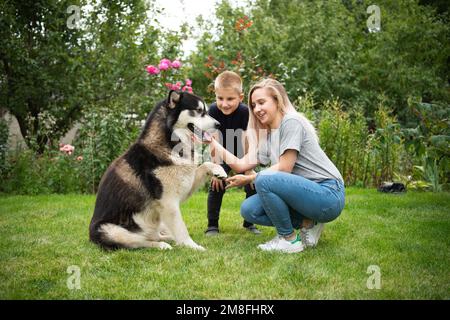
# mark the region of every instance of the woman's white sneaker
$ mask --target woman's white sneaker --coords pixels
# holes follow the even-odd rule
[[[277,236],[268,242],[264,243],[265,244],[258,245],[258,248],[265,251],[277,251],[287,253],[293,253],[300,252],[304,250],[304,246],[299,235],[297,235],[296,239],[292,241],[290,241],[286,240],[283,236],[277,235]]]
[[[313,227],[309,228],[302,228],[301,231],[301,237],[306,247],[316,247],[318,242],[324,226],[324,223],[318,223],[316,222]]]

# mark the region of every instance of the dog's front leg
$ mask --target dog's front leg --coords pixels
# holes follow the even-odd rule
[[[222,166],[215,164],[211,162],[204,162],[203,164],[196,168],[194,182],[189,193],[188,198],[201,186],[206,182],[206,180],[209,176],[213,176],[220,179],[223,179],[227,177],[227,175],[225,171],[222,167]]]
[[[195,243],[191,238],[189,234],[186,226],[182,218],[181,212],[178,206],[173,205],[169,208],[164,208],[164,214],[160,214],[164,224],[169,230],[176,244],[186,246],[198,250],[204,251],[205,248]]]

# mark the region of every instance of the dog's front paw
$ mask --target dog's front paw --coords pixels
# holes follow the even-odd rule
[[[181,244],[181,245],[191,248],[195,250],[202,251],[204,251],[207,250],[203,247],[199,245],[192,240],[182,243]]]
[[[227,175],[225,171],[222,167],[218,165],[214,165],[212,169],[211,170],[212,175],[216,178],[221,179],[223,179],[227,178]]]
[[[159,249],[164,250],[168,250],[172,249],[172,246],[169,244],[165,242],[159,242]]]
[[[206,251],[206,249],[204,247],[197,244],[194,245],[196,246],[191,246],[192,249],[200,251]]]

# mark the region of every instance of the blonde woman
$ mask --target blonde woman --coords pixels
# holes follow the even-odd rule
[[[291,253],[303,251],[305,247],[312,247],[316,246],[325,223],[336,219],[343,209],[345,200],[344,182],[340,173],[321,148],[314,128],[310,122],[293,107],[282,84],[272,79],[264,79],[252,87],[249,93],[249,105],[250,111],[248,129],[249,152],[241,159],[234,156],[213,139],[209,143],[213,155],[222,159],[236,172],[244,172],[253,168],[260,164],[271,166],[257,174],[247,175],[238,174],[227,179],[228,188],[254,183],[257,193],[244,201],[241,206],[241,214],[245,220],[256,224],[275,227],[278,235],[273,239],[258,246],[261,250]],[[294,229],[301,229],[299,235]]]

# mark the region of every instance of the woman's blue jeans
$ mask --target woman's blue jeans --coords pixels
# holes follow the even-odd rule
[[[265,226],[275,226],[279,235],[290,235],[295,229],[299,229],[304,218],[323,223],[332,221],[338,217],[343,209],[345,204],[345,188],[341,181],[332,179],[319,182],[315,182],[290,173],[275,171],[263,170],[257,176],[255,182],[256,194],[244,200],[241,206],[241,214],[246,221]]]

